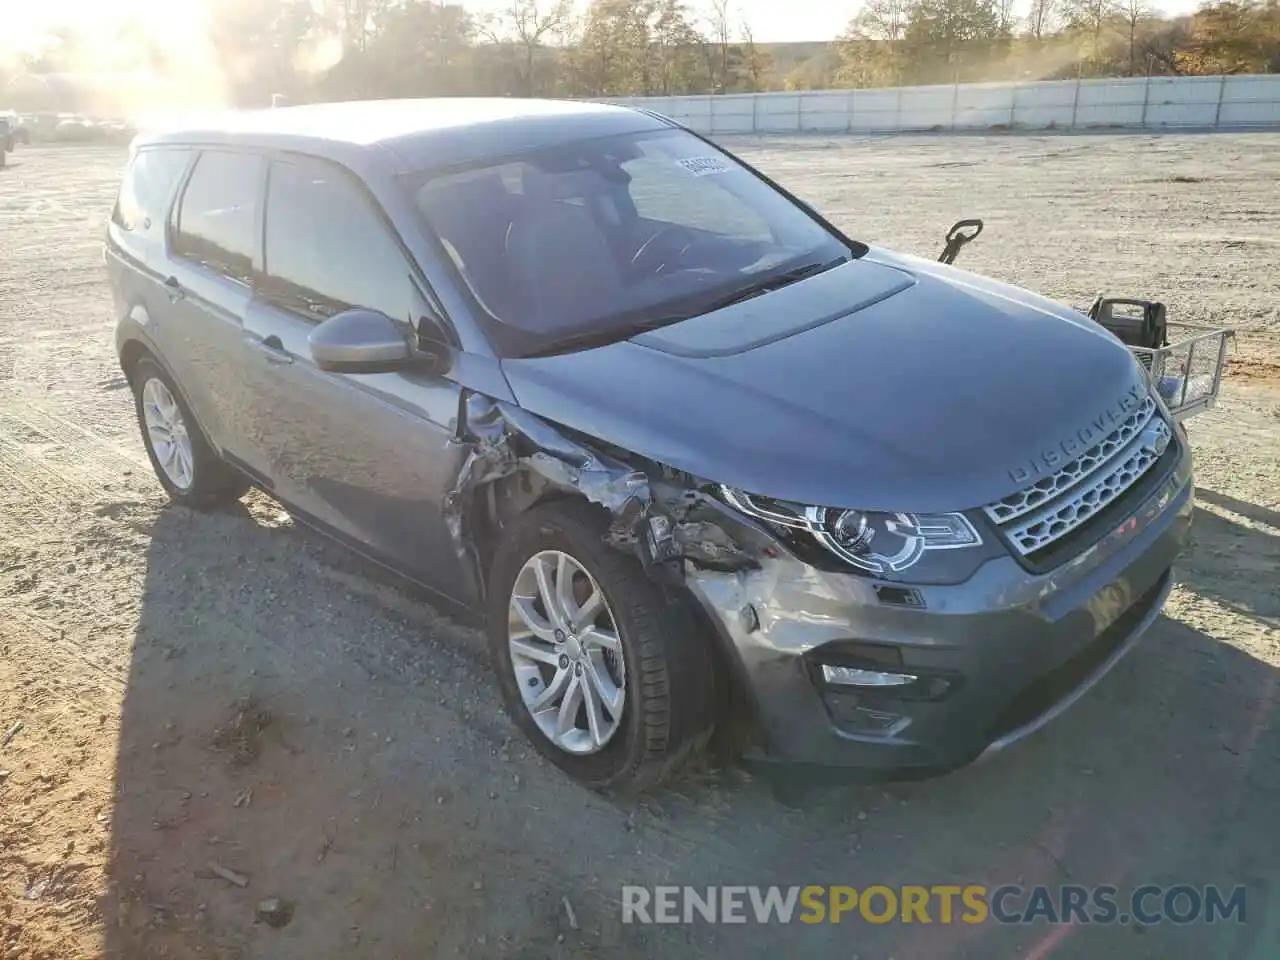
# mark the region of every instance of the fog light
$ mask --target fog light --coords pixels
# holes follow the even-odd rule
[[[831,717],[840,728],[847,732],[867,736],[895,736],[911,724],[910,717],[886,710],[870,708],[858,705],[858,695],[848,690],[832,690],[824,695],[823,700]]]
[[[910,685],[918,680],[917,675],[870,670],[851,667],[822,664],[822,673],[824,681],[830,684],[837,685],[872,688],[889,688]]]

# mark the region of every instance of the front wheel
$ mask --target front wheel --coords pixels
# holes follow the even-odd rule
[[[565,500],[537,507],[518,519],[498,549],[491,576],[488,613],[490,647],[506,709],[537,749],[570,775],[592,788],[642,789],[660,782],[707,743],[715,724],[716,680],[712,653],[682,601],[665,597],[646,577],[637,562],[603,543],[606,519],[602,511],[584,502]]]

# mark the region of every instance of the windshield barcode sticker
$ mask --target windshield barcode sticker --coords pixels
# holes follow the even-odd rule
[[[702,176],[726,173],[731,171],[732,167],[722,159],[717,157],[691,157],[678,159],[677,163],[696,176]]]

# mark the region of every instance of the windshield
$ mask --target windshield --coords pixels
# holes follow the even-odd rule
[[[585,141],[512,158],[490,166],[430,176],[416,185],[415,204],[481,307],[492,318],[498,349],[507,355],[535,352],[544,344],[589,336],[606,343],[642,328],[701,313],[782,272],[790,273],[852,255],[848,245],[778,191],[727,156],[686,131],[673,129]]]

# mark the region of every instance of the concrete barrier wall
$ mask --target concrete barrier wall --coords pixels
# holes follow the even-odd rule
[[[1146,129],[1280,126],[1280,75],[1123,78],[866,89],[702,96],[605,99],[655,110],[706,134],[763,133],[859,133],[999,129]]]

